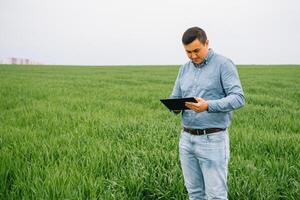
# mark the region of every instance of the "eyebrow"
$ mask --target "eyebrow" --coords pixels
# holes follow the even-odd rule
[[[197,48],[191,51],[187,50],[185,51],[189,52],[195,52],[200,50],[200,48]]]

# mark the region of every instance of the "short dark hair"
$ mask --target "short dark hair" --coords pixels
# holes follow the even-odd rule
[[[202,29],[198,27],[192,27],[188,29],[187,29],[184,33],[182,37],[182,43],[185,45],[187,45],[194,41],[196,39],[198,39],[203,45],[207,41],[207,37],[205,31]]]

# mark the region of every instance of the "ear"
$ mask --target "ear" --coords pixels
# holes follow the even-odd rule
[[[206,46],[210,45],[209,44],[209,40],[206,40],[205,45]]]

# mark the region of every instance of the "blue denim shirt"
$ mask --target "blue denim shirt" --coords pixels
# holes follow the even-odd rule
[[[182,111],[182,123],[184,127],[196,129],[217,128],[225,128],[229,127],[232,116],[232,111],[243,106],[245,102],[244,95],[236,67],[230,59],[213,52],[210,48],[207,56],[201,64],[195,64],[191,61],[188,62],[180,67],[178,75],[170,98],[200,97],[208,102],[208,110],[203,112],[198,112],[191,110],[186,110]]]

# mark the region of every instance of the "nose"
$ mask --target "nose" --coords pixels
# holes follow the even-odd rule
[[[194,52],[193,54],[192,52],[191,57],[193,59],[197,58],[197,56]]]

